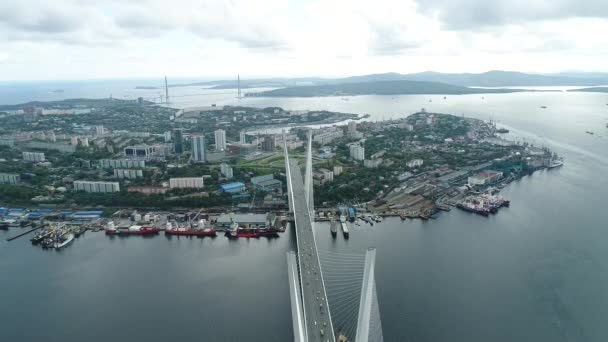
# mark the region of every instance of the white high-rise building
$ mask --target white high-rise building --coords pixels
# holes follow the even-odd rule
[[[203,188],[204,186],[204,181],[203,177],[190,177],[186,178],[170,178],[169,183],[170,188],[174,189],[175,188]]]
[[[114,176],[115,178],[124,179],[124,178],[128,179],[132,179],[139,178],[143,177],[143,172],[142,170],[134,169],[115,169],[113,170]]]
[[[74,190],[77,191],[94,192],[101,193],[118,192],[120,191],[120,187],[118,182],[113,182],[91,181],[74,181],[73,186],[74,184]]]
[[[20,179],[19,175],[17,174],[0,173],[0,184],[15,184],[19,183]]]
[[[241,144],[245,144],[246,142],[246,136],[245,131],[241,131],[240,133],[240,137],[239,142]]]
[[[351,145],[350,148],[350,155],[354,160],[358,160],[360,161],[365,159],[365,148],[359,145]]]
[[[23,152],[22,155],[23,156],[23,160],[33,162],[44,162],[45,160],[45,155],[44,153],[34,152]]]
[[[170,142],[172,139],[172,132],[170,131],[165,131],[163,135],[165,143],[166,142]]]
[[[220,167],[221,168],[221,172],[223,176],[229,179],[233,178],[233,170],[231,166],[225,163],[222,163]]]
[[[202,136],[197,136],[193,137],[192,142],[192,160],[196,162],[205,162],[206,160],[205,141],[205,137],[201,135]]]
[[[217,151],[226,150],[226,134],[225,130],[221,129],[219,129],[214,132],[215,136],[215,141],[216,149]]]
[[[56,136],[54,131],[50,131],[46,133],[46,139],[51,142],[56,142]]]
[[[88,147],[89,145],[89,141],[87,137],[83,137],[78,140],[80,140],[80,144],[84,147]]]
[[[350,121],[348,124],[348,133],[351,134],[357,132],[357,123],[354,121]]]
[[[105,134],[105,130],[103,125],[97,125],[99,126],[95,126],[96,134],[96,135],[100,136]]]

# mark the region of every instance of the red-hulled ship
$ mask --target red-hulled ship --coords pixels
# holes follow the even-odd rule
[[[258,238],[262,235],[256,230],[240,228],[237,224],[232,224],[231,229],[226,231],[226,236],[230,238]]]

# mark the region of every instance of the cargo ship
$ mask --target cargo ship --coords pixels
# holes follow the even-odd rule
[[[465,200],[457,204],[457,207],[465,211],[472,212],[480,215],[487,216],[490,214],[495,214],[499,208],[503,207],[507,207],[510,205],[510,201],[505,199],[500,196],[495,196],[484,194],[485,195],[476,196]]]
[[[262,235],[260,233],[254,230],[241,228],[235,223],[233,223],[230,228],[230,229],[226,231],[226,236],[229,238],[258,238]]]

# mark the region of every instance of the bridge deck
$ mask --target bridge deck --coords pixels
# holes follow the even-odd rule
[[[326,295],[312,224],[304,187],[302,174],[296,160],[289,160],[288,172],[291,182],[291,189],[288,189],[292,196],[298,246],[298,262],[300,269],[300,275],[303,309],[308,341],[325,341],[334,342],[335,338]]]

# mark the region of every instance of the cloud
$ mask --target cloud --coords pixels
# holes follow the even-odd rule
[[[603,0],[497,0],[416,0],[422,12],[427,14],[437,16],[447,29],[458,30],[473,30],[489,26],[500,26],[512,24],[518,24],[535,21],[571,18],[608,18],[608,1]]]
[[[170,1],[148,0],[126,3],[115,0],[98,1],[66,0],[43,1],[37,0],[5,1],[0,4],[0,28],[7,32],[8,40],[35,40],[87,45],[99,43],[104,44],[113,43],[118,44],[132,36],[141,38],[156,39],[159,35],[172,32],[190,33],[203,39],[215,39],[233,43],[239,46],[252,49],[281,48],[288,45],[277,27],[282,23],[281,19],[272,17],[272,9],[283,8],[284,0],[272,0],[264,6],[243,0],[210,0],[203,2],[192,0],[174,0]]]

